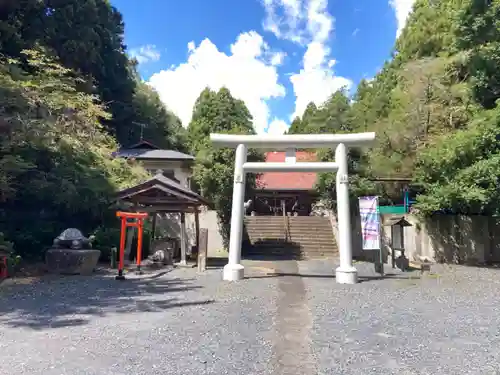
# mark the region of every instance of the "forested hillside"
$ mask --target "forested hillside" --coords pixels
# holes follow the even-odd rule
[[[343,93],[336,93],[320,107],[310,104],[303,116],[294,120],[289,133],[318,132],[376,131],[378,144],[371,151],[352,154],[353,182],[353,194],[379,194],[389,200],[398,196],[394,186],[367,181],[374,177],[408,177],[424,192],[419,195],[416,207],[425,215],[439,210],[475,214],[500,214],[500,191],[499,187],[500,167],[500,109],[496,106],[500,95],[500,0],[417,0],[406,27],[395,46],[393,57],[371,81],[361,81],[352,101]],[[318,188],[331,199],[335,180],[332,175],[323,175]],[[322,153],[324,159],[332,159],[332,152]]]
[[[118,189],[147,177],[142,167],[111,158],[111,154],[120,144],[127,145],[139,141],[140,131],[138,124],[146,124],[143,135],[159,146],[184,151],[186,135],[179,120],[163,106],[156,92],[141,81],[136,70],[136,62],[129,59],[123,41],[124,26],[120,13],[105,0],[10,0],[0,2],[0,230],[6,239],[14,243],[17,252],[25,256],[38,256],[60,231],[71,226],[79,228],[87,235],[100,227],[114,228],[116,219],[109,207],[113,193]]]

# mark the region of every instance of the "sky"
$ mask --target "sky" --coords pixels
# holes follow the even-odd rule
[[[123,14],[125,25],[125,41],[129,54],[138,59],[140,76],[156,89],[165,105],[180,118],[185,127],[189,124],[194,103],[203,89],[209,87],[214,90],[226,86],[235,97],[244,101],[253,117],[254,128],[258,134],[283,134],[295,116],[302,115],[309,101],[321,106],[334,91],[344,88],[353,93],[360,80],[372,78],[390,57],[395,41],[404,26],[414,0],[153,0],[111,0],[112,4]]]

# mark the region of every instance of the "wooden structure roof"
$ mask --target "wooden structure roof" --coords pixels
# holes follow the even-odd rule
[[[114,157],[127,158],[125,159],[133,158],[140,160],[157,160],[180,161],[190,162],[194,161],[194,156],[186,154],[173,150],[160,149],[155,145],[145,140],[141,140],[140,142],[130,146],[126,148],[122,147],[117,151],[112,154]]]
[[[191,212],[196,210],[200,206],[208,205],[211,203],[198,194],[174,181],[166,177],[160,173],[148,180],[132,187],[122,190],[116,194],[116,200],[137,206],[141,206],[140,210],[147,212]]]
[[[404,216],[393,216],[384,221],[384,225],[391,226],[398,225],[402,227],[410,227],[413,225],[407,221]]]

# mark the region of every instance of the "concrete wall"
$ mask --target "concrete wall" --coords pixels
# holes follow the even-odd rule
[[[200,228],[204,228],[208,229],[208,251],[209,257],[213,255],[224,247],[222,237],[219,232],[218,220],[216,211],[210,210],[202,210],[199,215],[199,220]],[[172,213],[159,215],[157,221],[157,230],[160,231],[161,235],[180,239],[180,214]],[[186,214],[187,247],[189,251],[196,242],[195,215],[193,214]]]
[[[405,219],[413,225],[405,229],[405,254],[411,261],[426,260],[449,263],[476,264],[491,261],[500,263],[500,221],[490,217],[477,216],[439,215],[424,221],[413,215],[405,215]],[[219,231],[216,211],[205,210],[200,213],[200,228],[208,228],[208,255],[213,255],[224,247],[222,238]],[[354,215],[351,222],[352,232],[353,257],[369,260],[378,259],[378,251],[366,251],[362,249],[361,234],[361,227],[359,215]],[[180,221],[179,214],[168,214],[158,221],[158,225],[171,237],[180,238]],[[189,246],[195,245],[195,227],[194,214],[187,214],[186,218]],[[386,260],[390,262],[389,258],[391,239],[391,233],[390,226],[383,226],[383,248]],[[338,238],[338,231],[335,214],[331,213],[332,230],[336,238]],[[382,215],[382,219],[385,223],[393,215]]]
[[[494,218],[482,216],[438,215],[426,220],[421,220],[413,215],[405,215],[405,219],[413,225],[404,229],[405,245],[405,254],[410,260],[415,261],[426,259],[437,262],[467,264],[480,264],[491,261],[500,262],[500,223]],[[378,255],[375,251],[362,251],[361,234],[361,227],[359,215],[354,215],[352,223],[353,256],[371,260]],[[387,258],[390,251],[391,237],[391,227],[384,225],[382,229],[383,249]],[[383,224],[393,215],[382,215]],[[336,218],[332,216],[332,224],[336,234]]]

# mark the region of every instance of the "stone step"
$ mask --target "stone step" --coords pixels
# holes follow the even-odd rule
[[[301,248],[301,252],[305,254],[323,253],[336,254],[338,253],[338,249],[336,248],[331,247],[327,248],[328,247],[322,248],[316,247],[314,248],[304,248],[306,249]]]
[[[338,251],[337,246],[329,218],[317,217],[289,217],[286,219],[289,224],[286,229],[284,217],[245,217],[245,228],[251,246],[245,250],[245,255],[250,256],[266,256],[303,259],[304,258],[319,258],[327,256],[334,256],[338,255]]]
[[[267,257],[271,256],[274,258],[282,258],[309,259],[329,257],[333,257],[338,256],[338,252],[332,252],[328,251],[320,252],[302,252],[298,253],[288,252],[259,251],[255,251],[250,253],[250,252],[245,255],[248,257],[253,257],[251,256],[260,257]]]
[[[315,227],[308,228],[304,227],[305,228],[288,228],[288,232],[303,233],[329,233],[333,234],[332,228],[330,227],[321,228]],[[285,227],[261,226],[263,227],[250,226],[246,226],[245,228],[247,232],[270,231],[278,232],[285,231]]]
[[[327,234],[323,233],[313,234],[315,233],[309,234],[302,234],[300,235],[291,233],[288,237],[294,240],[313,240],[318,238],[321,239],[328,239],[333,241],[334,240],[334,236]]]
[[[274,233],[285,233],[285,228],[281,228],[265,227],[259,228],[251,227],[247,227],[246,230],[247,233],[258,233],[262,232],[269,233],[269,232]]]
[[[299,246],[303,248],[316,247],[330,247],[337,248],[337,245],[335,241],[327,240],[321,241],[323,240],[309,241],[293,241],[285,242],[283,238],[283,243],[275,242],[270,242],[269,239],[252,239],[249,241],[252,246],[273,247]],[[292,244],[289,243],[292,242]]]
[[[319,254],[338,254],[338,250],[334,249],[324,249],[306,250],[284,249],[262,248],[254,248],[252,249],[248,249],[247,254],[279,254],[277,253],[286,254],[294,254],[298,253],[303,254],[312,254],[310,255]]]
[[[284,251],[284,252],[288,251],[315,252],[338,252],[337,247],[333,246],[321,246],[317,245],[305,246],[292,247],[288,246],[270,246],[254,245],[248,250],[251,251]]]
[[[319,237],[311,238],[296,238],[292,237],[290,238],[280,237],[282,238],[276,237],[262,237],[257,236],[249,238],[250,243],[260,242],[275,243],[278,241],[283,242],[283,245],[292,243],[305,245],[306,244],[331,244],[336,246],[336,241],[331,238],[323,238]]]
[[[309,245],[316,245],[314,244],[322,245],[326,245],[337,246],[337,242],[333,239],[329,238],[320,238],[300,240],[301,239],[296,239],[292,238],[290,241],[294,243],[299,243],[304,246]]]
[[[330,222],[330,219],[328,217],[310,216],[286,216],[290,222]],[[258,222],[267,221],[273,221],[284,220],[283,216],[245,216],[244,221],[249,222],[253,222],[260,221]]]
[[[264,230],[252,230],[245,232],[250,236],[269,236],[284,237],[286,236],[286,232],[284,230],[280,231]]]
[[[303,240],[328,239],[334,242],[335,238],[335,237],[331,235],[323,233],[319,233],[299,234],[294,234],[292,233],[288,235],[288,239],[289,238],[295,241],[299,240]]]
[[[322,222],[320,223],[290,223],[289,226],[291,228],[329,228],[333,227],[328,223]]]
[[[285,233],[285,232],[284,228],[271,228],[267,227],[269,228],[247,228],[246,231],[248,233],[257,233],[257,234],[262,232],[265,233]]]
[[[289,218],[288,222],[290,226],[331,226],[331,224],[330,220],[326,219],[327,220],[296,220]]]
[[[290,227],[288,232],[305,233],[331,233],[333,236],[333,232],[331,227]]]
[[[257,234],[262,232],[263,233],[285,233],[285,232],[284,228],[247,228],[246,232],[249,233],[255,233]]]
[[[259,242],[255,242],[250,244],[253,247],[258,248],[256,247],[267,248],[278,248],[282,249],[287,248],[298,248],[309,249],[320,248],[337,249],[336,244],[332,243],[301,243],[303,244],[295,243],[291,243],[293,244],[287,243],[285,244],[281,243]]]
[[[322,224],[320,225],[291,225],[288,227],[292,230],[302,230],[306,229],[313,230],[320,229],[322,230],[327,229],[331,231],[332,229],[333,228],[329,225],[326,225]]]
[[[260,216],[262,217],[256,217],[248,218],[248,217],[244,219],[244,223],[246,224],[250,224],[271,223],[284,223],[285,219],[282,217],[264,217]]]

